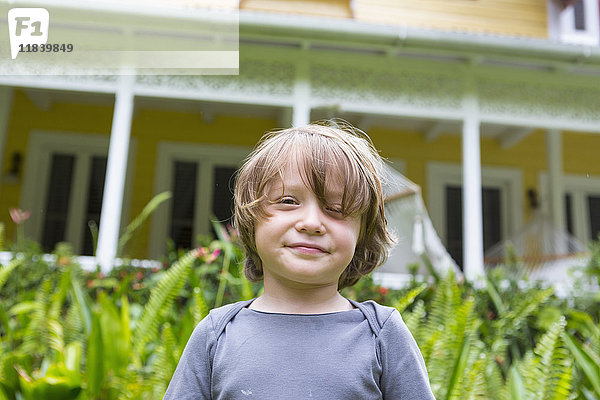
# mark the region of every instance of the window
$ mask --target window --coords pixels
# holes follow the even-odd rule
[[[600,43],[599,22],[600,18],[599,11],[599,0],[577,0],[567,1],[549,0],[549,24],[550,37],[565,43],[598,46]]]
[[[592,240],[597,240],[600,233],[600,177],[573,175],[563,175],[564,197],[565,201],[564,208],[564,213],[565,229],[581,241],[585,243]],[[542,211],[549,215],[550,211],[550,205],[548,200],[550,197],[550,190],[547,173],[540,174],[540,191],[542,195]]]
[[[462,266],[463,262],[463,231],[462,208],[462,187],[458,185],[448,185],[445,187],[446,217],[446,235],[445,240],[448,252],[457,263]],[[484,251],[488,249],[502,239],[502,230],[503,220],[501,202],[501,188],[495,187],[482,187],[482,203],[483,231]]]
[[[163,255],[168,237],[172,240],[177,248],[190,248],[194,246],[198,235],[212,233],[211,218],[226,224],[231,221],[233,206],[233,177],[242,161],[252,149],[221,146],[171,143],[163,142],[158,147],[157,174],[155,178],[155,194],[168,190],[172,192],[172,196],[167,207],[159,207],[153,217],[149,254],[153,259]]]
[[[488,248],[509,236],[520,228],[522,221],[522,180],[520,171],[508,168],[498,168],[482,167],[482,206],[484,250]],[[439,235],[457,264],[462,265],[463,252],[462,187],[462,169],[460,165],[453,164],[429,163],[427,168],[428,178],[427,192],[428,206],[433,223]]]
[[[51,252],[59,242],[66,241],[71,244],[76,254],[93,255],[94,246],[92,237],[88,223],[92,221],[99,226],[109,141],[109,136],[88,134],[83,135],[42,132],[31,132],[25,167],[22,208],[32,210],[31,223],[25,224],[28,236],[41,243],[44,251]]]

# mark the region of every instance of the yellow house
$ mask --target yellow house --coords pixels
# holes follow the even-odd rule
[[[50,252],[57,242],[68,240],[79,254],[92,255],[92,241],[87,222],[93,219],[99,226],[97,262],[110,269],[120,231],[156,193],[171,189],[173,197],[159,208],[125,254],[136,258],[157,258],[165,253],[167,237],[181,247],[192,247],[198,235],[210,233],[210,215],[226,221],[231,214],[230,180],[236,168],[264,131],[330,117],[342,117],[369,133],[379,151],[409,178],[421,186],[433,223],[448,249],[470,278],[482,272],[484,249],[520,230],[532,215],[527,192],[537,193],[543,210],[560,226],[587,243],[600,234],[600,53],[598,0],[317,0],[203,0],[103,2],[46,1],[52,26],[59,26],[64,37],[106,31],[116,35],[152,34],[157,44],[166,37],[183,38],[224,15],[236,15],[240,75],[183,75],[109,74],[91,70],[78,75],[21,74],[12,67],[9,49],[0,49],[0,218],[10,239],[16,233],[7,211],[14,206],[33,212],[25,225],[27,234]]]

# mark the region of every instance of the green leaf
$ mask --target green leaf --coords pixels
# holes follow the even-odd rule
[[[133,236],[136,231],[140,228],[156,208],[171,197],[171,193],[169,191],[165,191],[156,195],[149,201],[140,214],[138,214],[130,224],[126,228],[124,233],[119,239],[117,249],[117,256],[120,256],[125,246]]]
[[[91,398],[99,398],[105,376],[104,357],[104,352],[102,336],[102,330],[100,316],[98,313],[94,312],[92,316],[92,326],[87,345],[86,370],[87,388]]]
[[[521,375],[518,371],[516,365],[512,365],[509,371],[509,378],[510,400],[522,400],[526,399],[526,391],[523,379]]]
[[[99,297],[99,301],[101,308],[99,313],[102,330],[102,339],[104,355],[104,367],[107,372],[111,371],[116,374],[122,369],[126,368],[131,357],[129,334],[123,331],[122,316],[106,294],[102,292]]]
[[[85,295],[76,279],[71,279],[71,287],[74,300],[81,314],[82,319],[84,322],[85,334],[89,336],[92,328],[92,315],[91,308],[87,299],[86,295]]]
[[[578,366],[582,369],[584,373],[589,380],[597,396],[600,396],[600,365],[594,361],[593,357],[588,354],[589,350],[579,344],[577,340],[569,333],[563,335],[564,340],[570,351],[574,356]]]

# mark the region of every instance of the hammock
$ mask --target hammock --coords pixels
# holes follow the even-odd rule
[[[492,268],[499,265],[506,265],[508,271],[514,278],[519,279],[541,280],[553,282],[559,282],[567,280],[570,267],[581,266],[585,264],[589,257],[586,246],[576,238],[565,231],[557,228],[552,222],[539,211],[535,211],[532,221],[528,224],[517,234],[493,246],[485,252],[484,261],[486,268]]]
[[[397,244],[391,249],[386,263],[377,270],[382,273],[408,274],[410,265],[416,266],[416,274],[425,275],[431,275],[431,272],[424,259],[429,260],[433,269],[436,274],[443,275],[453,268],[457,276],[463,275],[443,245],[432,224],[424,204],[421,194],[420,187],[398,172],[392,167],[386,164],[383,175],[383,190],[385,201],[385,208],[388,230],[394,234],[397,239]]]

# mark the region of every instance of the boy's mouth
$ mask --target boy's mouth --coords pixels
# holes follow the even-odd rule
[[[317,252],[322,253],[328,253],[328,251],[322,247],[318,245],[310,243],[298,242],[300,243],[294,243],[287,245],[286,246],[294,249],[301,252],[311,253],[315,253]]]

